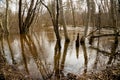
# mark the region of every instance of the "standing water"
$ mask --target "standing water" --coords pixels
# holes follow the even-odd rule
[[[108,63],[111,50],[111,46],[113,41],[113,39],[109,38],[101,38],[99,43],[99,47],[97,44],[97,39],[94,40],[94,44],[92,46],[87,43],[76,47],[76,43],[77,33],[79,33],[80,39],[83,34],[82,31],[74,30],[75,31],[71,30],[68,31],[70,39],[70,42],[68,43],[65,42],[63,34],[61,34],[61,39],[62,37],[61,44],[61,49],[57,44],[57,42],[54,35],[53,31],[49,30],[50,31],[43,30],[42,31],[33,33],[32,35],[17,35],[19,34],[10,35],[7,37],[2,37],[0,41],[0,47],[1,51],[5,57],[7,61],[10,65],[15,65],[22,71],[26,73],[36,80],[37,79],[43,80],[50,77],[54,78],[67,75],[70,73],[77,75],[84,74],[86,74],[93,71],[98,71],[105,68],[106,67]],[[116,64],[118,61],[119,60],[115,59],[111,63]],[[119,45],[120,47],[120,42]]]

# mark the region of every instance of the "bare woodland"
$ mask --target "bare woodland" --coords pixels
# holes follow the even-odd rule
[[[25,61],[26,73],[30,75],[29,70],[26,64],[27,64],[25,54],[25,49],[29,49],[29,50],[32,55],[34,60],[37,65],[38,68],[41,73],[42,77],[43,80],[47,80],[48,78],[58,80],[80,80],[89,79],[91,75],[86,75],[88,66],[88,62],[89,60],[88,55],[89,51],[87,51],[87,43],[89,43],[90,47],[90,49],[95,50],[97,51],[93,69],[94,68],[98,69],[96,68],[98,66],[97,65],[100,53],[106,56],[107,54],[108,58],[107,65],[109,65],[113,64],[113,60],[118,60],[119,63],[120,55],[120,4],[120,0],[0,0],[0,38],[1,42],[0,45],[1,50],[0,54],[4,55],[5,51],[3,49],[4,45],[4,38],[8,40],[7,41],[11,55],[13,55],[14,51],[13,52],[10,45],[9,36],[12,35],[18,34],[20,35],[21,51],[24,61]],[[42,53],[43,52],[41,49],[40,42],[38,37],[37,39],[37,35],[36,32],[42,32],[42,30],[46,30],[47,33],[49,30],[54,33],[53,34],[47,37],[55,36],[55,41],[56,41],[54,50],[54,71],[47,71],[47,67],[43,63],[41,59],[40,61],[37,54],[40,52],[36,50],[38,50]],[[73,40],[75,40],[76,53],[77,59],[79,56],[79,49],[80,45],[83,51],[84,55],[84,66],[83,75],[81,75],[85,77],[78,77],[72,73],[68,73],[66,77],[64,74],[64,70],[67,53],[68,47],[72,41]],[[104,39],[110,41],[111,41],[111,46],[108,51],[104,48],[105,49],[101,48],[102,42],[105,42]],[[113,79],[117,80],[120,76],[120,71],[118,70],[119,73],[113,78],[113,75],[109,76]],[[39,64],[40,64],[44,65],[44,69],[42,71]],[[96,74],[92,74],[95,75],[91,78],[94,80],[95,78],[99,80],[99,78],[95,76]],[[15,59],[14,61],[14,56],[10,56],[12,57],[13,64],[16,64]],[[63,55],[61,55],[62,46],[63,44],[64,46],[63,51]],[[34,41],[30,35],[34,35],[35,39],[35,43]],[[36,41],[40,48],[39,49],[35,46]],[[104,77],[102,77],[102,79],[109,80],[108,78]],[[72,40],[71,38],[71,34],[75,36]],[[0,79],[2,79],[1,74],[2,74],[0,69]],[[62,42],[62,40],[65,40],[64,44]],[[101,73],[107,75],[108,73]],[[60,79],[61,75],[63,79]],[[24,47],[27,45],[29,47]],[[116,57],[117,55],[117,59],[115,59]],[[110,69],[114,69],[112,68],[110,67]],[[106,44],[109,45],[109,43]],[[54,74],[55,78],[53,76]]]

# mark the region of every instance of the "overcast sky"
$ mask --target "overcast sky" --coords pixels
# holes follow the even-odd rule
[[[17,11],[18,6],[16,6],[16,0],[11,0],[12,2],[12,4],[10,4],[10,8],[11,8],[13,12]],[[2,0],[0,0],[0,7],[5,7],[5,0],[3,0],[3,3]],[[86,2],[83,3],[79,5],[83,8],[84,11],[86,7]],[[75,2],[80,1],[82,0],[73,0],[75,6],[77,6],[75,3]],[[63,0],[64,4],[66,1],[67,0]],[[100,0],[94,0],[97,1],[99,3]],[[45,0],[46,3],[48,0]],[[18,1],[19,0],[17,0],[17,1]]]

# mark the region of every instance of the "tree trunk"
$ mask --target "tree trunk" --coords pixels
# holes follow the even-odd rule
[[[86,25],[84,35],[84,37],[87,35],[89,23],[90,21],[90,2],[91,1],[87,0],[87,8],[88,8],[86,20]]]
[[[71,41],[69,40],[67,31],[66,24],[64,16],[63,8],[62,3],[63,3],[62,0],[59,0],[60,6],[60,18],[62,19],[60,19],[63,26],[64,32],[64,34],[66,42],[67,42]]]
[[[31,0],[30,5],[28,8],[28,11],[26,13],[27,13],[26,17],[24,13],[25,13],[25,7],[24,8],[23,6],[24,10],[22,10],[22,0],[19,0],[19,10],[18,14],[19,20],[19,24],[20,34],[25,34],[29,32],[29,29],[34,19],[36,12],[37,7],[39,3],[38,1],[40,0],[34,1],[36,0]],[[23,11],[23,12],[22,13],[22,11]]]
[[[74,9],[75,9],[73,5],[73,1],[71,0],[70,0],[70,4],[71,4],[72,11],[73,23],[74,27],[76,27],[75,18],[75,14]]]
[[[59,0],[56,0],[56,9],[57,7],[56,12],[57,10],[56,17],[56,22],[55,20],[56,24],[55,22],[56,31],[54,32],[56,32],[56,36],[60,47],[61,47],[60,42],[61,40],[59,32],[58,20],[59,18]]]
[[[55,10],[55,12],[53,11],[53,14],[52,12],[46,4],[42,2],[44,1],[40,0],[40,1],[47,9],[49,13],[53,24],[54,30],[58,43],[59,47],[61,47],[60,43],[61,39],[60,36],[58,23],[59,15],[59,7],[60,9],[59,4],[59,0],[55,0],[56,2],[57,3],[53,2],[57,5],[52,4],[54,5],[52,6],[56,6],[51,8],[56,8],[51,10],[54,10]]]
[[[22,27],[22,0],[19,0],[19,12],[18,13],[19,25],[20,34],[24,33],[23,32]]]
[[[9,5],[9,0],[6,0],[6,8],[5,21],[5,25],[4,29],[6,34],[8,34],[9,33],[8,28],[8,23],[9,25],[8,19],[9,15],[8,11]]]
[[[120,0],[118,0],[118,5],[119,7],[118,10],[120,14]]]
[[[86,20],[86,24],[84,32],[84,36],[82,36],[80,42],[81,44],[85,43],[85,37],[87,36],[89,24],[90,22],[90,2],[91,1],[87,0],[87,8],[88,8]]]
[[[115,37],[114,40],[115,38],[113,45],[112,46],[111,53],[112,53],[110,57],[109,58],[108,64],[112,64],[111,63],[116,52],[116,50],[118,46],[118,38],[119,32],[117,32],[117,23],[116,25],[117,21],[117,20],[115,16],[116,15],[115,10],[116,6],[114,5],[116,4],[114,0],[110,0],[111,6],[111,13],[112,25],[114,28]]]

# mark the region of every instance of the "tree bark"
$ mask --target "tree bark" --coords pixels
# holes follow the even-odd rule
[[[70,41],[68,37],[67,29],[65,20],[64,15],[62,3],[63,3],[62,0],[59,0],[60,6],[60,18],[62,19],[60,19],[63,26],[64,32],[64,34],[66,42],[69,42]]]
[[[22,0],[19,0],[19,10],[18,14],[19,24],[20,34],[24,33],[23,32],[22,27]]]
[[[120,14],[120,0],[118,0],[118,5],[119,7],[118,10]]]
[[[116,14],[115,11],[116,6],[114,5],[116,4],[114,0],[110,0],[111,6],[111,12],[112,26],[114,27],[113,31],[114,29],[115,38],[113,39],[115,39],[113,44],[112,47],[111,53],[112,53],[110,57],[109,58],[108,64],[112,64],[111,63],[116,52],[116,50],[118,46],[118,38],[119,32],[117,30],[117,26],[116,22],[117,24],[117,19],[115,17]]]
[[[70,2],[72,10],[73,22],[74,27],[76,27],[75,18],[75,14],[74,9],[75,9],[73,5],[73,1],[71,0],[70,1]]]
[[[86,25],[84,35],[84,37],[87,35],[89,23],[90,21],[90,2],[91,1],[87,0],[87,8],[88,8],[86,20]]]
[[[54,30],[58,43],[61,48],[60,41],[61,41],[61,38],[60,39],[59,26],[58,26],[58,19],[59,19],[59,0],[55,0],[57,2],[55,3],[56,4],[56,7],[55,7],[56,9],[55,9],[55,14],[53,13],[52,12],[46,4],[44,4],[42,0],[39,1],[46,7],[50,15],[51,19],[52,20],[53,26],[54,27]],[[52,10],[54,10],[52,9]],[[54,14],[54,15],[53,14]],[[55,15],[55,16],[54,16]]]
[[[4,30],[7,35],[9,33],[8,28],[8,27],[9,21],[8,23],[9,19],[8,21],[9,13],[8,12],[9,4],[9,0],[6,0],[6,12],[5,21],[5,25]]]
[[[18,11],[19,18],[19,22],[20,34],[25,34],[29,32],[29,29],[34,19],[36,10],[38,5],[38,1],[40,0],[37,0],[35,3],[35,0],[31,0],[30,5],[28,8],[27,16],[25,18],[25,13],[24,15],[25,12],[23,12],[23,13],[22,15],[22,11],[22,0],[19,0],[19,13]],[[26,11],[24,9],[23,11]],[[26,20],[23,20],[24,19]]]

